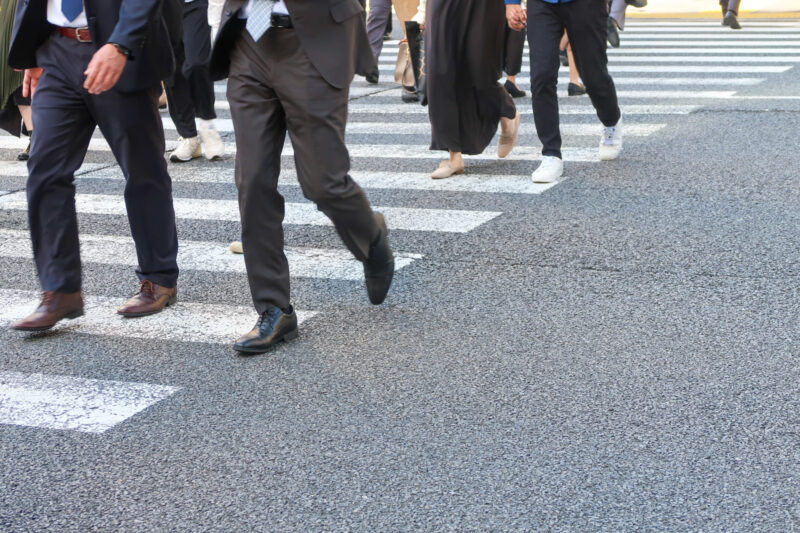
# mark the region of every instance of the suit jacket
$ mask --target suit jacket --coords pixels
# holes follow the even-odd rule
[[[110,42],[119,44],[131,50],[131,56],[115,88],[121,91],[134,91],[156,86],[174,70],[175,64],[169,33],[162,15],[162,0],[84,0],[89,30],[96,50]],[[18,0],[17,10],[8,59],[10,65],[17,69],[37,67],[36,53],[39,48],[52,35],[53,30],[46,17],[47,0]]]
[[[362,15],[363,9],[357,0],[284,0],[302,47],[314,66],[328,83],[337,88],[343,88],[349,85],[355,73],[363,75],[377,67],[371,52]],[[226,0],[219,29],[211,55],[210,69],[213,80],[221,80],[228,76],[231,52],[244,28],[244,21],[238,20],[238,13],[247,0]]]

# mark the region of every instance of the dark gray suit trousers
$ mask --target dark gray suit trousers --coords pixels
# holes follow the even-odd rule
[[[244,29],[232,52],[227,94],[236,136],[237,150],[235,176],[238,189],[245,263],[255,308],[261,315],[271,304],[285,309],[290,303],[289,269],[285,254],[282,224],[284,216],[284,200],[277,188],[281,155],[287,130],[293,146],[298,180],[306,198],[316,203],[318,209],[330,218],[344,243],[358,260],[365,261],[371,245],[378,238],[380,231],[365,193],[349,176],[350,161],[344,138],[348,104],[349,88],[338,89],[326,82],[308,58],[293,29],[271,28],[256,44]]]

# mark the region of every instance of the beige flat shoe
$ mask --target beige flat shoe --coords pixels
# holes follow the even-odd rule
[[[242,242],[240,241],[233,241],[232,243],[231,241],[229,248],[232,253],[237,254],[243,254],[243,249]]]
[[[511,151],[514,147],[517,141],[521,117],[520,113],[518,110],[514,119],[513,119],[510,131],[501,134],[498,141],[497,153],[499,158],[505,158]]]
[[[449,160],[443,160],[439,166],[431,175],[431,179],[441,179],[451,177],[452,175],[463,174],[465,169],[463,165],[459,167],[452,166]]]

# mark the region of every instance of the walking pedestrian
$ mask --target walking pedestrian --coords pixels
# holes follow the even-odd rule
[[[432,179],[440,179],[463,173],[465,169],[462,154],[479,154],[483,152],[497,132],[499,122],[501,130],[497,151],[498,157],[506,157],[516,144],[520,120],[520,116],[510,95],[498,81],[502,77],[504,44],[506,21],[503,16],[503,5],[499,2],[479,0],[430,0],[426,7],[426,87],[432,133],[431,150],[444,150],[449,152],[449,159],[443,161],[431,175]]]
[[[556,88],[559,68],[558,46],[565,28],[572,48],[575,65],[579,71],[596,112],[604,127],[599,147],[599,159],[604,160],[617,159],[622,149],[621,117],[614,83],[608,72],[606,49],[608,12],[606,3],[593,0],[530,0],[527,5],[527,12],[520,7],[519,0],[505,0],[507,17],[511,28],[521,30],[527,23],[531,69],[531,88],[534,118],[538,136],[542,144],[542,162],[532,175],[533,182],[550,183],[556,181],[563,173],[558,103]]]
[[[161,82],[174,68],[173,54],[158,0],[51,0],[19,3],[8,60],[14,68],[24,69],[23,94],[32,97],[33,121],[37,128],[31,147],[27,188],[28,218],[36,267],[44,294],[38,310],[11,326],[29,332],[49,329],[62,319],[82,316],[81,269],[75,201],[74,174],[83,161],[96,125],[109,143],[126,178],[125,201],[138,259],[139,290],[117,313],[130,318],[156,313],[177,300],[177,237],[170,181],[164,156],[164,132],[157,105]]]
[[[224,144],[216,128],[214,120],[216,118],[214,85],[210,77],[208,65],[211,48],[211,27],[208,22],[209,0],[184,0],[182,15],[182,31],[181,38],[175,50],[177,68],[166,84],[167,101],[170,115],[180,136],[176,148],[170,155],[170,162],[186,162],[202,156],[209,160],[219,160],[224,154]]]
[[[289,269],[283,247],[284,201],[277,188],[283,146],[287,130],[293,145],[297,177],[305,196],[330,218],[349,251],[363,263],[369,300],[375,305],[385,301],[394,273],[394,260],[388,239],[388,230],[382,215],[373,212],[363,190],[349,177],[349,156],[344,140],[350,84],[355,72],[364,73],[376,65],[370,50],[358,0],[284,0],[228,0],[210,61],[213,79],[229,78],[227,92],[236,136],[237,152],[235,173],[241,217],[244,258],[253,301],[259,317],[254,328],[236,341],[233,348],[242,353],[262,353],[277,343],[298,337],[297,316],[290,299]]]

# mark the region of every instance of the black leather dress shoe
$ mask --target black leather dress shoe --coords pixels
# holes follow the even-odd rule
[[[405,86],[401,86],[401,100],[406,103],[412,103],[419,102],[420,98],[418,92],[413,87],[409,88]]]
[[[568,96],[578,96],[586,94],[587,91],[583,85],[570,82],[568,85]]]
[[[607,39],[609,44],[614,48],[618,48],[620,45],[620,38],[618,28],[616,22],[613,18],[609,17],[607,23]]]
[[[728,10],[723,19],[722,25],[730,27],[732,29],[741,29],[742,27],[738,22],[736,14],[732,11]]]
[[[380,73],[377,67],[375,69],[367,73],[365,77],[366,81],[371,84],[377,84],[379,81],[379,77]]]
[[[260,316],[253,329],[248,333],[235,341],[234,349],[240,353],[251,354],[264,353],[279,342],[292,340],[298,338],[298,326],[297,315],[291,306],[288,313],[275,306],[271,306],[267,311]]]
[[[375,242],[371,245],[369,257],[364,263],[364,270],[368,296],[371,303],[375,305],[381,304],[385,299],[391,285],[395,268],[395,263],[388,239],[388,229],[382,214],[376,212],[375,217],[381,230],[380,234]]]
[[[526,92],[520,89],[513,83],[509,80],[506,80],[504,87],[509,94],[513,98],[517,98],[526,96]]]

